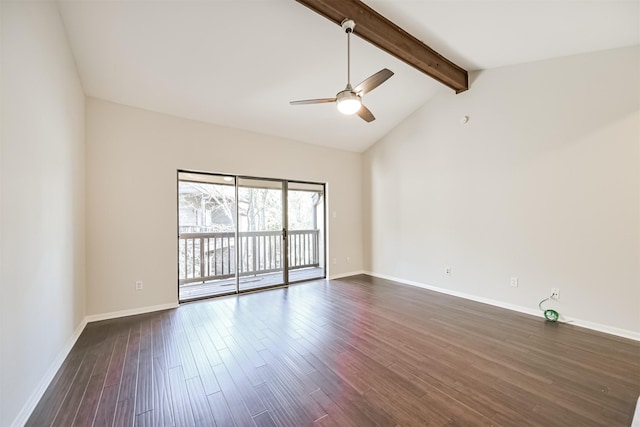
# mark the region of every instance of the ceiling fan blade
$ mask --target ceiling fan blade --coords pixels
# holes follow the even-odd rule
[[[315,104],[324,103],[336,102],[336,98],[322,98],[318,99],[311,99],[307,100],[291,101],[290,104],[291,105]]]
[[[354,92],[355,92],[361,95],[365,94],[371,91],[383,83],[395,73],[385,68],[380,71],[374,74],[366,79],[354,88]]]
[[[358,110],[356,114],[361,118],[367,122],[371,122],[376,119],[375,118],[373,114],[371,112],[366,106],[362,105],[361,106],[359,110]]]

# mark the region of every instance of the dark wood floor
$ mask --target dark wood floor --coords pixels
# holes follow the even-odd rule
[[[312,282],[265,292],[190,303],[173,310],[89,324],[28,421],[28,425],[95,426],[113,425],[244,426],[397,426],[629,426],[640,389],[640,343],[567,325],[551,324],[537,318],[441,294],[365,276],[355,276],[348,279]]]

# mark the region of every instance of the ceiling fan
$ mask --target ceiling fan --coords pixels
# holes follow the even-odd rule
[[[341,24],[342,28],[347,33],[347,84],[344,90],[338,92],[334,98],[326,98],[292,101],[289,104],[294,105],[326,103],[336,102],[338,110],[342,113],[347,115],[356,114],[368,123],[376,119],[368,108],[362,104],[362,96],[371,91],[383,83],[393,75],[393,72],[385,68],[369,77],[359,84],[354,89],[350,83],[350,36],[355,26],[355,21],[348,19],[344,19]]]

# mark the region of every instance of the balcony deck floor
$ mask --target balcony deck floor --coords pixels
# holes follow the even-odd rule
[[[226,279],[185,285],[179,286],[179,299],[181,302],[223,294],[231,293],[235,291],[235,278]],[[282,272],[278,272],[253,276],[248,276],[240,278],[240,290],[243,291],[275,286],[282,283]],[[324,277],[324,268],[313,267],[309,268],[296,269],[289,272],[289,279],[290,283],[321,278]]]

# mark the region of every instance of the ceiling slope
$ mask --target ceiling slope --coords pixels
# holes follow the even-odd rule
[[[338,113],[333,103],[302,108],[289,106],[290,100],[332,95],[346,84],[346,42],[341,28],[292,0],[129,1],[61,0],[59,6],[86,94],[93,97],[195,120],[321,145],[355,151],[364,151],[426,102],[438,91],[449,89],[392,56],[356,37],[351,40],[352,80],[358,82],[385,67],[396,75],[367,96],[366,104],[377,116],[372,123]],[[638,43],[638,1],[528,1],[524,0],[416,1],[369,0],[368,5],[443,55],[466,69],[482,69],[628,45]]]

